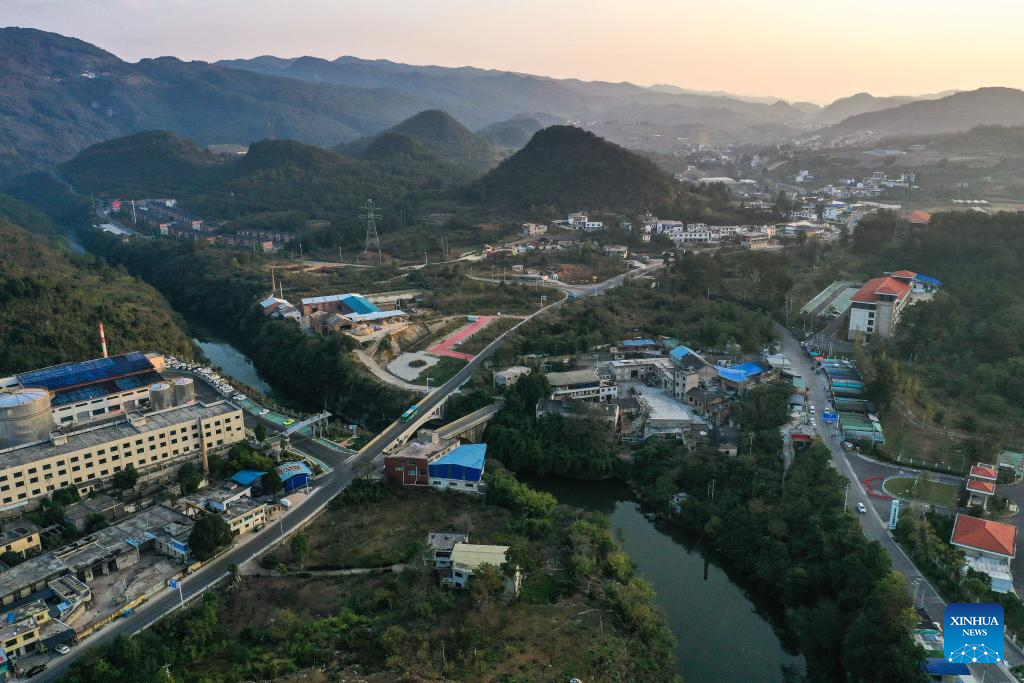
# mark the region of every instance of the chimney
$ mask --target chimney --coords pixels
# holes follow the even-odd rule
[[[99,335],[101,346],[103,358],[107,358],[108,354],[103,323],[99,323]]]

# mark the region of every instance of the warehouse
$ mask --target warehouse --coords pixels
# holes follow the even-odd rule
[[[306,486],[312,478],[313,472],[305,462],[298,461],[283,463],[276,468],[276,470],[283,484],[284,490],[287,493]]]
[[[487,444],[465,444],[432,462],[428,466],[431,486],[435,488],[455,490],[474,493],[482,492],[482,482],[484,471]]]

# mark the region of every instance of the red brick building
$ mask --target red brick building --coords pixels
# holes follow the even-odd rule
[[[458,439],[441,439],[437,433],[430,430],[422,429],[417,434],[416,438],[398,450],[386,455],[384,459],[384,471],[386,479],[403,486],[429,486],[430,482],[428,467],[430,463],[455,449],[460,443]]]

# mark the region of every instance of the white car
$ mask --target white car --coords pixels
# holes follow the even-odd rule
[[[244,400],[247,398],[244,394],[238,393],[236,393],[232,398],[239,401]]]
[[[816,413],[816,409],[814,405],[812,403],[809,407],[810,412],[812,415]]]
[[[55,650],[58,654],[62,655],[66,655],[71,651],[70,647],[64,644],[59,644],[61,645],[56,646]]]
[[[269,409],[264,408],[260,410],[258,414],[261,416],[268,414],[270,412]]]
[[[864,504],[862,503],[857,503],[857,510],[859,514],[865,514],[866,512],[866,508]]]

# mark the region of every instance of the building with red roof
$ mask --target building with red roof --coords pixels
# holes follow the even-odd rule
[[[1015,555],[1015,545],[1017,528],[1013,525],[983,519],[964,514],[958,513],[955,521],[951,543],[969,552],[977,553],[997,559],[1005,559],[1008,566],[1010,561]]]
[[[995,483],[973,479],[970,479],[968,482],[966,487],[968,491],[986,496],[990,496],[994,494],[995,490]]]
[[[991,465],[979,463],[971,467],[970,476],[977,479],[981,479],[995,482],[997,479],[997,471],[995,467]]]
[[[917,210],[904,214],[904,220],[913,225],[927,225],[930,221],[931,215],[927,212],[918,210]]]
[[[871,279],[860,288],[851,298],[849,330],[849,339],[854,339],[875,336],[885,339],[891,337],[898,322],[902,311],[911,299],[911,294],[916,273],[901,269],[889,275]]]
[[[961,549],[965,554],[968,566],[989,575],[992,580],[992,589],[998,592],[1010,592],[1012,588],[1011,563],[1015,555],[1015,546],[1017,531],[1016,526],[957,513],[951,540],[951,544]]]

